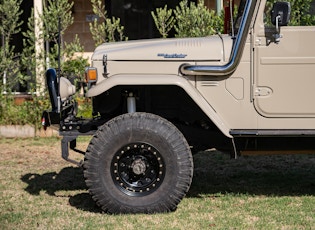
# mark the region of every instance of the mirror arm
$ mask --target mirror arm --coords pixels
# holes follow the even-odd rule
[[[280,30],[279,21],[281,18],[281,17],[279,14],[276,18],[276,34],[274,34],[275,42],[276,44],[280,42],[281,35],[280,34]]]
[[[279,21],[281,18],[281,17],[279,14],[276,18],[276,27],[277,33],[280,33],[279,25]]]

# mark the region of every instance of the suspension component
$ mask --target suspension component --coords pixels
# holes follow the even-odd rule
[[[127,100],[127,109],[128,113],[132,113],[136,112],[136,100],[132,92],[131,91],[128,95]]]

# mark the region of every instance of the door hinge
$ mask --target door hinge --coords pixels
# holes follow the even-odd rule
[[[256,46],[261,46],[262,44],[262,39],[260,38],[256,38],[255,43]]]

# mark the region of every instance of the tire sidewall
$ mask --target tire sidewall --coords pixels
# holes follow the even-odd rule
[[[176,192],[181,183],[185,183],[181,176],[181,166],[178,159],[183,158],[181,149],[187,151],[188,145],[181,133],[169,122],[155,115],[141,114],[135,114],[131,115],[124,115],[111,121],[104,125],[100,131],[107,136],[96,140],[99,143],[95,143],[99,148],[96,155],[97,159],[94,161],[99,163],[95,166],[98,170],[98,177],[100,181],[99,185],[102,191],[96,199],[111,203],[113,207],[123,207],[127,210],[137,209],[141,212],[149,212],[150,209],[155,210],[157,206],[162,205],[164,203],[171,204],[169,209],[175,209],[178,202],[178,195]],[[111,171],[111,163],[115,155],[122,147],[131,143],[137,143],[137,142],[149,144],[158,150],[163,159],[165,167],[165,173],[163,181],[155,191],[147,195],[137,197],[128,195],[120,190],[115,183]],[[172,141],[175,137],[176,141]],[[110,205],[108,209],[110,212]]]

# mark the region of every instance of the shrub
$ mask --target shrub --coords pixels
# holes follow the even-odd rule
[[[174,12],[175,16],[177,22],[174,27],[176,32],[176,37],[203,37],[211,35],[223,31],[223,18],[216,14],[215,10],[209,10],[204,4],[204,0],[200,0],[197,5],[195,3],[191,2],[189,6],[187,0],[183,0],[176,8]]]
[[[167,38],[168,34],[172,28],[173,28],[176,21],[173,15],[172,16],[173,12],[172,9],[167,9],[167,5],[165,5],[164,8],[157,8],[155,14],[152,10],[151,14],[155,23],[156,26],[159,32],[162,36],[163,38]]]
[[[84,48],[80,43],[80,41],[77,35],[76,35],[73,41],[69,44],[65,42],[64,55],[65,59],[66,59],[62,64],[62,69],[65,76],[66,77],[71,78],[75,78],[75,80],[82,82],[84,79],[85,68],[90,65],[89,64],[88,59],[83,57]]]
[[[49,107],[50,103],[47,96],[39,96],[35,94],[32,94],[32,99],[24,102],[20,105],[14,104],[14,96],[11,94],[3,95],[1,92],[0,97],[1,104],[0,105],[0,125],[24,125],[28,124],[34,126],[37,130],[40,126],[40,118],[42,114],[43,110]]]
[[[203,37],[211,35],[217,33],[223,32],[223,28],[224,22],[223,16],[219,15],[213,10],[209,10],[204,4],[204,0],[198,1],[197,5],[192,1],[189,5],[187,0],[183,0],[178,5],[175,10],[170,9],[168,10],[166,5],[164,8],[160,8],[156,9],[156,12],[151,12],[153,18],[156,26],[163,38],[167,37],[169,31],[174,28],[176,33],[174,37]]]
[[[311,12],[311,4],[314,0],[287,0],[291,5],[291,14],[290,21],[288,25],[291,26],[306,26],[315,25],[315,17],[314,12]],[[266,20],[265,24],[267,25],[271,25],[270,13],[272,9],[273,4],[277,1],[275,0],[269,0],[266,4],[266,11],[265,9],[266,16],[265,20]]]

